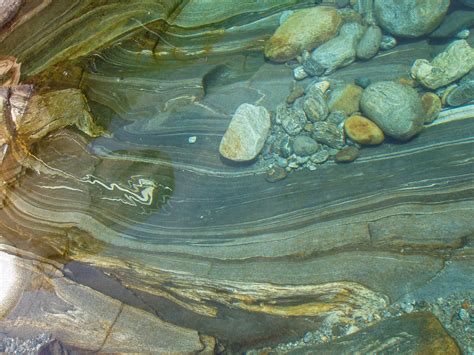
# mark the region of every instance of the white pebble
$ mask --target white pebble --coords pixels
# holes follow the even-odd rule
[[[191,136],[188,138],[188,142],[191,144],[194,144],[196,142],[197,138],[196,136]]]

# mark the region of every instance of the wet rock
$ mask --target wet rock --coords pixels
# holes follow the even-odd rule
[[[319,76],[323,74],[325,70],[326,69],[319,64],[319,63],[314,60],[312,56],[309,52],[305,50],[303,53],[302,57],[303,63],[303,67],[306,73],[310,76]]]
[[[441,111],[442,107],[442,104],[440,98],[436,94],[429,92],[426,93],[421,96],[422,105],[425,113],[425,118],[424,123],[430,123],[436,119]]]
[[[313,52],[312,57],[319,65],[325,69],[325,74],[329,74],[338,68],[346,66],[354,62],[356,55],[356,46],[363,34],[364,30],[363,26],[355,22],[347,23],[342,26],[339,35],[320,46]]]
[[[420,97],[416,91],[412,88],[392,81],[382,81],[373,84],[364,90],[361,99],[360,105],[363,113],[380,127],[385,134],[399,140],[407,140],[421,131],[425,117]]]
[[[344,138],[344,134],[342,130],[335,124],[331,122],[326,122],[316,122],[314,125],[314,130],[311,135],[313,139],[319,143],[324,144],[332,148],[338,149],[343,147],[345,139]]]
[[[358,156],[360,150],[355,147],[351,146],[352,147],[348,147],[344,148],[338,152],[335,156],[335,162],[340,163],[345,163],[354,161]]]
[[[355,85],[357,85],[363,88],[364,88],[368,87],[371,83],[371,79],[368,77],[363,76],[361,77],[357,77],[354,81]]]
[[[456,35],[461,30],[470,28],[474,26],[474,11],[464,10],[455,10],[447,15],[442,24],[434,31],[428,37],[435,38],[450,38]]]
[[[416,0],[374,0],[374,11],[378,24],[385,30],[395,36],[404,37],[419,37],[429,33],[435,29],[442,21],[447,11],[450,4],[450,0],[426,0],[422,1]]]
[[[309,120],[316,122],[325,120],[329,113],[329,109],[327,103],[322,94],[319,90],[315,90],[308,94],[304,102],[304,111]]]
[[[329,122],[331,122],[337,125],[341,124],[347,117],[346,113],[341,111],[331,111],[326,120]]]
[[[293,142],[292,138],[291,138],[286,135],[283,135],[278,137],[272,145],[272,151],[276,154],[284,158],[288,158],[293,152],[292,148],[293,146]]]
[[[265,141],[270,130],[271,124],[270,115],[264,107],[251,105],[246,103],[239,106],[236,111],[221,141],[219,148],[220,154],[226,158],[238,162],[249,161],[255,158],[263,148]]]
[[[291,104],[295,102],[296,99],[304,95],[304,89],[302,86],[298,85],[296,85],[290,93],[286,100],[287,105],[288,104]]]
[[[466,29],[459,31],[456,35],[457,38],[462,39],[466,39],[468,38],[470,34],[470,30]],[[474,17],[474,14],[473,15]]]
[[[395,37],[388,35],[383,35],[381,40],[380,47],[381,50],[388,50],[392,49],[397,45],[397,41]]]
[[[14,17],[19,10],[22,5],[24,1],[25,0],[1,0],[0,3],[0,28],[1,28]]]
[[[359,111],[359,104],[363,89],[357,85],[349,84],[345,86],[339,87],[333,90],[329,96],[328,101],[329,111],[339,111],[344,112],[347,116],[353,113]]]
[[[284,179],[287,175],[287,173],[285,169],[279,166],[274,166],[266,170],[265,176],[265,180],[271,183],[279,181]]]
[[[411,75],[425,86],[431,89],[436,89],[440,87],[445,86],[457,80],[469,72],[474,66],[474,49],[470,47],[467,41],[463,40],[456,40],[449,45],[444,51],[435,57],[431,63],[424,59],[420,59],[416,60],[411,69]]]
[[[381,29],[377,26],[369,26],[362,37],[357,46],[356,50],[356,54],[357,58],[364,60],[370,59],[376,55],[379,51],[382,38],[382,33]]]
[[[311,154],[310,161],[316,164],[321,164],[325,162],[329,159],[330,155],[328,151],[324,149],[322,149],[320,150],[312,155]]]
[[[293,144],[293,150],[296,155],[303,156],[308,156],[313,154],[317,152],[320,148],[320,146],[315,140],[308,136],[302,136],[304,135],[300,136],[297,136],[294,141]]]
[[[347,136],[355,142],[360,144],[367,145],[375,145],[379,144],[383,142],[385,137],[382,131],[375,123],[364,117],[359,115],[355,115],[350,117],[344,122],[344,126]]]
[[[329,7],[320,6],[311,8],[295,11],[276,31],[266,44],[265,51],[266,57],[276,62],[284,62],[294,58],[301,53],[303,49],[311,50],[332,38],[338,32],[341,22],[341,18],[336,9]]]
[[[278,106],[276,111],[277,119],[280,121],[283,128],[289,135],[296,135],[300,133],[303,129],[307,122],[305,113],[301,110],[288,107],[284,104]]]
[[[303,66],[299,66],[293,69],[293,76],[295,79],[296,80],[302,80],[308,77],[308,73],[305,70]]]
[[[474,99],[474,80],[470,80],[462,83],[447,94],[445,101],[450,106],[460,106],[468,103]]]

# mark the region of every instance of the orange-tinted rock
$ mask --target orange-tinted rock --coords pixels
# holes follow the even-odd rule
[[[342,20],[336,9],[329,7],[320,6],[298,11],[291,15],[276,31],[266,44],[265,51],[266,57],[276,62],[284,62],[294,58],[301,53],[304,49],[311,50],[322,44],[332,38],[338,31]]]
[[[435,120],[438,116],[442,108],[442,104],[440,98],[435,94],[430,92],[426,92],[421,98],[423,107],[426,115],[425,119],[425,123],[430,123]]]
[[[357,115],[353,115],[346,120],[344,124],[346,134],[354,141],[361,144],[366,145],[375,145],[379,144],[383,142],[385,137],[383,132],[375,123],[368,119],[362,116]]]

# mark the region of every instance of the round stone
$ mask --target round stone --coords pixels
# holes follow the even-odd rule
[[[340,150],[335,156],[335,161],[338,163],[345,163],[354,161],[358,156],[359,152],[359,150],[355,147],[350,146],[352,147],[347,147]]]
[[[283,168],[279,166],[274,166],[268,169],[267,170],[265,176],[265,180],[272,183],[283,179],[286,178],[287,174],[286,170]]]
[[[329,109],[327,103],[322,94],[317,91],[313,90],[311,94],[308,94],[306,99],[305,99],[303,108],[305,113],[309,120],[316,122],[325,120],[329,112]]]
[[[308,156],[313,154],[319,150],[320,149],[320,145],[314,140],[310,137],[301,135],[296,137],[293,143],[293,150],[296,155],[303,156]]]
[[[385,137],[381,129],[373,122],[366,118],[362,116],[357,115],[353,115],[346,120],[344,124],[345,131],[348,136],[354,141],[361,144],[366,145],[375,145],[379,144],[383,142]]]
[[[381,27],[394,36],[403,37],[419,37],[429,33],[435,29],[442,21],[450,5],[450,0],[374,0],[374,10],[377,21]]]
[[[426,92],[428,93],[423,94],[421,98],[424,111],[426,116],[425,117],[425,123],[430,123],[435,120],[438,116],[442,108],[442,104],[440,98],[435,94],[431,92]]]

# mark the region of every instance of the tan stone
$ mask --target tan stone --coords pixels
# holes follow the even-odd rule
[[[322,44],[332,38],[337,32],[341,24],[342,20],[336,9],[329,7],[320,6],[298,11],[291,15],[276,31],[266,44],[265,51],[266,57],[276,62],[284,62],[294,58],[301,53],[303,49],[311,50]]]
[[[380,128],[376,124],[370,120],[362,116],[355,115],[350,117],[345,121],[344,126],[346,134],[354,141],[361,144],[366,145],[376,145],[382,143],[384,140],[384,134]]]
[[[440,98],[435,94],[431,92],[427,92],[421,97],[423,108],[425,112],[426,115],[424,123],[430,123],[436,119],[441,111],[442,107],[442,104]]]
[[[364,88],[356,85],[351,84],[340,88],[336,88],[331,94],[328,101],[329,108],[331,112],[336,111],[341,111],[348,115],[359,111],[359,105],[360,99]]]

